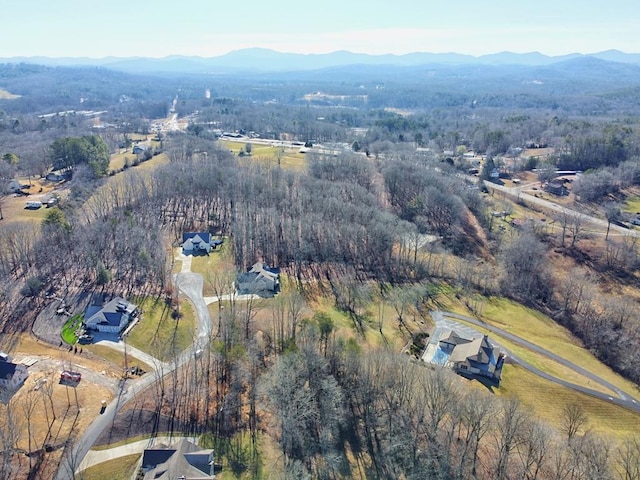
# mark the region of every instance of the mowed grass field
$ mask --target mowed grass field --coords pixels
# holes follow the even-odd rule
[[[148,298],[133,301],[143,310],[142,318],[132,329],[128,335],[127,342],[131,345],[161,360],[166,361],[172,358],[175,353],[182,352],[192,343],[196,325],[195,312],[189,301],[181,297],[180,302],[180,310],[181,318],[177,319],[173,318],[171,309],[162,299]]]
[[[54,190],[55,184],[39,179],[34,179],[30,180],[23,178],[17,180],[23,184],[31,184],[31,187],[22,190],[30,194],[27,196],[16,196],[12,194],[5,195],[2,199],[2,203],[3,223],[23,222],[34,223],[40,223],[45,217],[48,209],[44,206],[37,209],[29,209],[25,208],[28,201],[40,201],[43,196],[54,192],[62,197],[66,195],[66,191],[62,190]]]
[[[300,171],[304,169],[306,165],[305,154],[299,152],[299,147],[291,149],[281,147],[258,144],[252,144],[251,151],[251,155],[243,157],[245,161],[253,161],[266,164],[272,166],[277,166],[279,157],[279,163],[282,168]],[[236,155],[242,150],[245,150],[246,144],[252,142],[235,142],[220,140],[222,145],[230,150]]]
[[[623,378],[601,362],[592,354],[582,346],[581,342],[566,329],[542,313],[529,309],[515,302],[502,298],[489,298],[485,304],[481,320],[510,332],[579,365],[589,371],[595,374],[629,394],[640,397],[640,388],[635,384]]]
[[[132,454],[107,461],[88,468],[81,473],[81,478],[84,480],[102,480],[125,479],[131,479],[135,473],[138,462],[140,460],[141,454]]]
[[[623,438],[631,434],[637,434],[640,426],[640,415],[629,410],[561,386],[541,378],[516,365],[507,365],[504,369],[500,387],[494,391],[500,396],[506,396],[513,395],[517,397],[538,416],[558,428],[563,416],[563,409],[566,405],[574,403],[580,405],[588,418],[587,428],[604,435],[611,435],[618,438]]]
[[[224,239],[224,243],[215,250],[211,251],[208,255],[204,255],[192,256],[191,265],[191,271],[202,275],[204,281],[203,292],[204,297],[215,295],[213,284],[216,276],[222,275],[228,277],[227,280],[231,281],[235,280],[236,268],[233,261],[232,247],[229,239]],[[182,262],[176,262],[177,265]]]
[[[495,394],[503,396],[514,395],[541,417],[559,428],[563,406],[576,402],[583,407],[589,419],[589,426],[600,433],[621,437],[633,432],[637,433],[640,422],[640,415],[626,409],[545,380],[517,365],[507,364],[503,370],[502,380],[499,388],[494,389]],[[503,298],[490,298],[485,301],[480,319],[490,324],[506,330],[579,365],[635,397],[640,397],[638,386],[618,375],[588,352],[572,334],[543,314]],[[540,369],[567,381],[613,395],[604,387],[598,386],[585,377],[541,355],[514,344],[496,334],[477,328],[526,361]],[[450,294],[441,300],[443,309],[474,317],[461,303]]]

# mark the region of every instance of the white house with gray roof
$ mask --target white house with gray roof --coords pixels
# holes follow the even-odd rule
[[[137,306],[120,297],[116,297],[111,300],[101,305],[91,305],[86,309],[84,320],[85,328],[102,332],[115,333],[119,333],[125,329],[131,320],[135,318],[138,314]]]

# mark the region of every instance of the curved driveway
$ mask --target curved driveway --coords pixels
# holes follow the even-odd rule
[[[531,372],[550,381],[572,389],[624,407],[640,413],[640,405],[637,400],[605,380],[577,365],[551,352],[500,328],[485,323],[471,317],[450,312],[435,311],[431,314],[437,326],[442,327],[447,318],[457,319],[485,329],[497,334],[519,345],[543,355],[580,374],[616,393],[619,398],[563,380],[548,374],[531,365],[509,351],[509,356],[515,362]]]
[[[154,362],[155,372],[151,372],[134,381],[121,381],[117,396],[107,407],[103,414],[98,416],[75,443],[71,450],[65,453],[57,472],[56,480],[70,480],[74,477],[73,472],[77,470],[79,466],[99,436],[109,425],[113,423],[118,412],[127,402],[148,388],[158,379],[168,374],[186,363],[195,356],[197,351],[207,343],[211,326],[209,311],[203,297],[203,279],[201,275],[189,272],[182,272],[174,275],[175,284],[190,300],[194,306],[198,320],[198,333],[192,346],[169,363]]]

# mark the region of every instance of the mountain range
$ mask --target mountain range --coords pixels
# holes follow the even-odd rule
[[[152,73],[156,72],[190,74],[215,73],[230,73],[243,71],[264,72],[304,71],[335,67],[359,65],[376,66],[415,66],[435,64],[456,66],[469,65],[507,65],[544,66],[573,59],[590,58],[614,62],[640,65],[640,54],[611,50],[589,54],[581,54],[577,53],[559,56],[549,56],[537,52],[523,53],[503,52],[480,56],[474,56],[455,53],[429,53],[419,52],[402,55],[372,55],[341,51],[323,54],[306,54],[284,53],[262,48],[250,48],[230,52],[224,55],[206,58],[202,57],[174,55],[161,58],[137,57],[109,57],[99,58],[77,57],[22,57],[0,58],[0,63],[26,63],[53,66],[100,66],[130,73]]]

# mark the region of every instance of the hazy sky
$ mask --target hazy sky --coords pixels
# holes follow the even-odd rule
[[[478,55],[503,51],[523,52],[538,51],[546,54],[591,53],[615,48],[630,53],[640,53],[640,0],[449,0],[324,0],[313,3],[296,0],[257,1],[185,0],[173,3],[162,0],[0,0],[3,21],[0,30],[0,57],[25,56],[141,56],[160,57],[177,54],[182,55],[215,56],[237,49],[251,47],[271,48],[282,52],[321,53],[342,50],[366,53],[451,52]]]

